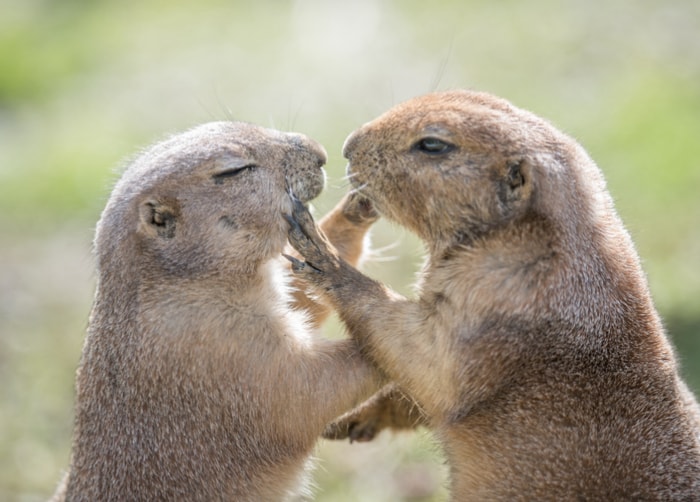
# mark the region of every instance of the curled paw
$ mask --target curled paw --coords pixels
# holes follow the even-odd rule
[[[393,383],[387,385],[359,406],[347,412],[328,425],[322,436],[327,439],[344,439],[349,438],[351,442],[364,442],[372,440],[380,432],[385,429],[390,429],[396,431],[414,429],[419,426],[428,424],[428,419],[423,410],[413,399],[409,398],[397,384]]]
[[[373,440],[377,433],[380,431],[378,421],[374,418],[370,417],[366,420],[355,420],[351,419],[347,420],[340,419],[329,424],[324,431],[322,436],[326,439],[337,440],[349,439],[351,443],[356,442],[367,442]]]
[[[379,219],[379,214],[370,199],[366,197],[358,192],[352,192],[347,195],[343,201],[342,211],[344,216],[351,222],[355,224],[368,227]]]
[[[335,250],[317,226],[308,210],[301,201],[292,195],[293,210],[291,215],[285,214],[284,216],[289,225],[288,239],[290,243],[300,254],[304,259],[304,261],[285,255],[292,264],[292,270],[296,273],[304,275],[328,273],[339,268],[339,259]]]

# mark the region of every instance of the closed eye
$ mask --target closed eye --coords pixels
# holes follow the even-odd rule
[[[431,155],[445,154],[453,150],[455,146],[440,139],[433,137],[427,137],[420,140],[413,145],[412,149],[424,153]]]
[[[234,177],[244,172],[248,171],[252,172],[256,170],[258,166],[254,164],[250,164],[242,166],[233,168],[216,173],[212,177],[216,183],[222,183],[224,179]]]

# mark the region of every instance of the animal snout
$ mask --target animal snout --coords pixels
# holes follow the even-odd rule
[[[302,170],[291,170],[286,176],[288,188],[294,195],[302,201],[306,202],[313,199],[319,195],[325,186],[325,171],[321,168],[310,170],[306,169]]]
[[[342,153],[345,158],[352,161],[352,155],[356,148],[359,140],[360,134],[360,130],[356,130],[347,137],[345,141],[342,149]]]
[[[373,122],[369,122],[354,130],[346,139],[342,151],[344,157],[352,162],[353,157],[370,149],[374,139],[378,139],[375,132],[376,128],[373,126]]]
[[[289,142],[293,147],[287,160],[285,171],[288,187],[296,197],[305,202],[317,197],[325,187],[325,171],[321,168],[327,162],[327,154],[322,145],[304,135],[296,133],[289,133]]]
[[[327,161],[327,155],[326,151],[322,145],[316,141],[302,134],[296,133],[289,133],[290,142],[297,152],[301,153],[309,157],[308,161],[316,167],[321,168]]]

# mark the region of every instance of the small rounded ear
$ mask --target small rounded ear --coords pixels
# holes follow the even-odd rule
[[[152,199],[150,199],[141,203],[139,207],[139,229],[150,235],[169,239],[175,237],[176,225],[178,214],[177,207],[173,204]]]
[[[508,165],[507,176],[507,182],[511,190],[516,190],[522,187],[525,183],[525,176],[523,172],[523,165],[524,161],[519,161],[519,162]]]
[[[503,203],[508,204],[523,200],[528,198],[532,190],[532,166],[524,159],[515,160],[507,162],[501,180],[501,186],[499,191],[499,195]]]

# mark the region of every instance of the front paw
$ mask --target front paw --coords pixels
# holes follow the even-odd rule
[[[284,215],[290,227],[288,234],[289,242],[301,255],[305,261],[301,261],[285,255],[292,263],[292,270],[297,274],[310,276],[313,282],[319,282],[319,275],[327,275],[339,269],[341,261],[333,247],[315,223],[310,213],[300,200],[292,195],[293,210],[291,215]]]
[[[349,416],[351,417],[342,417],[336,421],[327,425],[322,435],[323,439],[338,440],[349,439],[350,443],[356,442],[367,442],[373,440],[380,429],[380,425],[375,417],[362,418]]]
[[[356,225],[364,227],[368,227],[377,221],[380,216],[371,200],[358,192],[350,192],[342,202],[342,213],[348,221]]]

